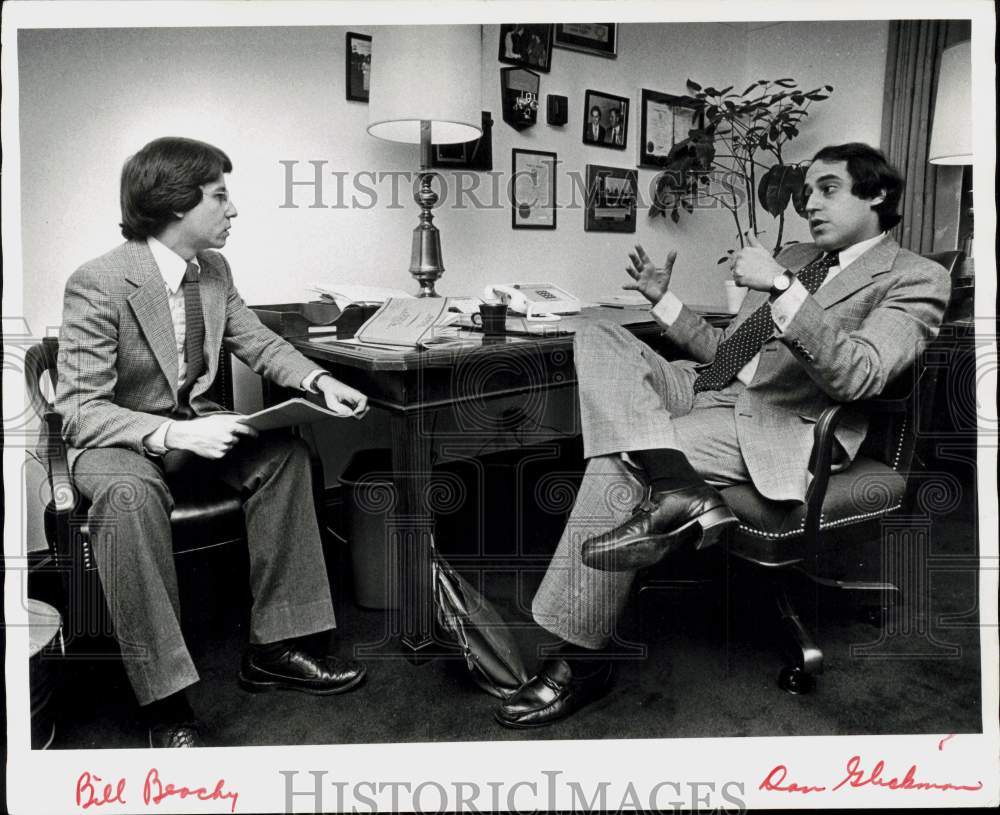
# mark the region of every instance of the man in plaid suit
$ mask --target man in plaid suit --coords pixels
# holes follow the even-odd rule
[[[308,452],[302,442],[273,432],[260,435],[208,398],[223,346],[257,372],[284,386],[322,394],[328,407],[343,416],[362,417],[367,409],[367,398],[315,366],[259,322],[240,297],[221,249],[237,214],[225,184],[232,163],[220,149],[188,138],[164,138],[153,141],[125,162],[121,179],[122,232],[127,242],[79,268],[66,282],[56,399],[76,483],[92,504],[89,519],[93,550],[130,681],[148,720],[151,747],[191,747],[201,745],[202,733],[183,691],[199,678],[181,633],[170,519],[173,501],[165,475],[179,465],[187,477],[223,480],[241,494],[245,513],[253,598],[249,644],[240,671],[240,682],[247,690],[292,689],[318,694],[340,693],[360,685],[366,669],[355,661],[308,653],[301,638],[336,626],[311,490]]]
[[[748,246],[735,253],[731,269],[736,283],[749,289],[737,316],[725,331],[713,327],[685,306],[668,289],[677,253],[670,251],[663,268],[656,268],[639,245],[631,258],[627,288],[641,292],[653,305],[652,313],[671,341],[686,351],[690,359],[670,364],[619,326],[600,322],[576,334],[575,353],[587,470],[566,529],[532,605],[535,621],[561,638],[560,653],[495,712],[498,722],[513,729],[542,726],[568,715],[603,692],[612,682],[612,663],[603,655],[637,569],[653,564],[680,545],[710,546],[735,519],[716,487],[749,482],[767,499],[802,502],[808,485],[808,462],[816,418],[828,405],[872,397],[913,363],[920,344],[937,333],[948,300],[951,280],[941,266],[903,249],[885,233],[901,220],[896,211],[904,182],[879,151],[860,143],[826,147],[816,154],[806,176],[807,215],[813,243],[790,246],[776,258],[748,233]],[[862,419],[853,417],[836,428],[841,466],[848,464],[859,449],[866,429]]]

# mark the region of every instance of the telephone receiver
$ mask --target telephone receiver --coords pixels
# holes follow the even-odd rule
[[[486,287],[484,294],[485,299],[490,300],[497,299],[506,304],[511,312],[523,314],[528,321],[559,321],[560,315],[580,313],[581,305],[578,299],[565,290],[551,283],[513,283],[509,284],[492,284]]]

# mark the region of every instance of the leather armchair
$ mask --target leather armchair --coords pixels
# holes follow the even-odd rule
[[[71,648],[82,640],[94,647],[98,638],[112,634],[103,593],[92,553],[87,516],[89,503],[76,489],[67,462],[67,451],[61,436],[62,418],[54,409],[52,398],[57,377],[58,339],[46,338],[26,351],[25,361],[27,390],[31,404],[42,424],[36,454],[45,468],[52,496],[44,511],[45,532],[55,570],[59,572],[65,595],[63,612],[65,642]],[[182,471],[167,473],[176,504],[171,516],[175,559],[190,561],[200,552],[245,540],[244,519],[240,497],[224,484],[186,477]],[[229,410],[233,404],[231,363],[228,353],[223,351],[217,379],[209,396]]]

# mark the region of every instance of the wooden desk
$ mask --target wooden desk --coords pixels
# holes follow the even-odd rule
[[[327,342],[306,337],[288,338],[297,349],[345,382],[367,394],[371,405],[386,410],[390,416],[392,457],[398,500],[389,522],[390,543],[399,546],[400,617],[386,633],[386,639],[369,650],[385,656],[388,642],[398,637],[407,656],[438,654],[434,637],[431,569],[432,515],[429,506],[432,442],[441,438],[436,422],[442,411],[451,411],[452,438],[481,439],[497,433],[496,421],[486,408],[487,403],[504,397],[523,396],[522,409],[528,421],[541,417],[547,394],[556,389],[574,388],[573,337],[566,335],[507,337],[477,345],[402,352]],[[595,307],[551,325],[554,329],[571,328],[598,318],[615,321],[655,346],[661,339],[661,331],[645,311]]]

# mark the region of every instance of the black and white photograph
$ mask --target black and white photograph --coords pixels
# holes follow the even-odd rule
[[[585,213],[585,230],[589,232],[635,232],[637,211],[637,175],[635,170],[597,165],[587,165],[586,171],[587,185],[587,207]]]
[[[553,43],[556,47],[579,51],[598,56],[609,58],[617,58],[617,41],[618,23],[565,23],[554,25]]]
[[[623,811],[989,807],[1000,797],[998,654],[994,12],[986,0],[886,2],[856,15],[842,3],[555,4],[213,2],[166,4],[26,1],[4,5],[0,36],[2,153],[5,752],[2,808],[13,813]],[[569,99],[569,130],[536,115],[543,94]],[[549,51],[559,43],[604,42],[585,52]]]
[[[583,143],[587,144],[625,150],[627,141],[630,99],[592,90],[586,90],[584,102]]]
[[[346,53],[346,99],[353,101],[368,102],[370,89],[372,38],[367,35],[349,32],[346,35],[347,48]]]
[[[498,60],[507,64],[529,68],[547,73],[550,69],[552,41],[552,26],[547,24],[514,23],[500,25]]]

